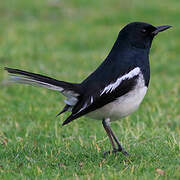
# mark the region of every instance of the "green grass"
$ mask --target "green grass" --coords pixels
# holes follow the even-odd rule
[[[180,39],[180,26],[179,22],[180,12],[180,0],[163,1],[121,0],[94,0],[88,1],[84,0],[42,0],[20,1],[7,0],[0,3],[0,107],[0,179],[120,179],[180,179],[180,81]],[[151,63],[151,80],[148,93],[138,111],[132,115],[120,121],[112,123],[112,127],[131,156],[127,158],[120,154],[103,157],[103,152],[111,148],[109,141],[103,129],[100,121],[95,121],[89,118],[83,117],[64,127],[60,126],[68,115],[67,113],[58,118],[54,117],[63,107],[63,98],[59,93],[44,89],[21,85],[10,85],[6,83],[7,73],[3,70],[4,66],[23,69],[51,76],[61,80],[73,82],[80,82],[101,63],[111,48],[120,29],[126,24],[133,21],[144,21],[157,25],[170,24],[173,28],[161,34],[154,40],[150,55]],[[156,169],[161,169],[165,174],[158,173]]]

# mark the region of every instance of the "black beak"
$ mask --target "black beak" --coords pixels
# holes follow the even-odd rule
[[[156,30],[152,32],[153,35],[157,35],[158,33],[168,29],[172,27],[173,26],[167,25],[163,25],[161,26],[156,26]]]

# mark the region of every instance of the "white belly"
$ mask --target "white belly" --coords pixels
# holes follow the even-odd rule
[[[137,86],[130,92],[120,97],[115,101],[104,106],[86,115],[94,119],[102,120],[104,118],[110,118],[112,122],[112,120],[118,120],[132,113],[137,110],[145,95],[147,90],[147,87],[145,86],[139,86],[137,83]]]

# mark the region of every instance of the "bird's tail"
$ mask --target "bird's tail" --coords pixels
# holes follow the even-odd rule
[[[61,81],[45,76],[38,74],[33,73],[17,69],[9,68],[5,67],[5,71],[6,69],[10,74],[10,81],[13,82],[27,84],[38,86],[54,90],[61,92],[63,95],[67,97],[67,98],[65,101],[66,104],[70,107],[75,105],[76,104],[81,93],[80,90],[80,85],[78,84]],[[66,108],[65,110],[67,110]]]

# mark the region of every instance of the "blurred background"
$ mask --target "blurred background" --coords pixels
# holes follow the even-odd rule
[[[172,25],[173,28],[157,36],[153,42],[150,55],[151,75],[150,89],[139,111],[131,116],[126,118],[124,122],[118,122],[118,126],[112,125],[117,132],[127,134],[121,137],[126,139],[131,144],[139,140],[133,135],[138,127],[150,136],[159,135],[163,132],[168,134],[173,133],[177,135],[180,133],[179,127],[180,113],[180,22],[180,0],[153,0],[149,1],[137,0],[61,0],[7,0],[3,1],[1,0],[0,5],[0,114],[0,127],[1,141],[8,145],[6,151],[14,148],[15,153],[21,147],[19,143],[23,143],[23,147],[28,144],[36,144],[41,141],[39,148],[43,150],[46,142],[53,150],[52,144],[61,146],[65,146],[67,142],[58,140],[60,136],[65,138],[75,136],[81,137],[85,141],[91,136],[97,135],[97,138],[102,139],[105,135],[100,123],[96,121],[84,121],[89,118],[82,117],[81,120],[75,121],[66,128],[62,129],[60,125],[67,116],[67,114],[63,115],[59,118],[54,117],[63,108],[63,97],[59,93],[44,89],[21,85],[9,85],[7,82],[8,77],[6,72],[2,69],[6,66],[44,74],[61,80],[73,82],[80,82],[102,62],[110,50],[121,28],[128,23],[135,21],[141,21],[150,23],[154,25]],[[72,149],[77,150],[81,141],[79,139],[74,141],[77,145],[72,145]],[[6,165],[9,160],[1,158],[2,162]],[[106,148],[102,144],[101,148],[107,149],[109,141],[106,141]],[[9,164],[9,170],[11,165],[16,167],[16,164]],[[125,127],[130,131],[126,132],[123,127]],[[2,154],[5,149],[0,149]]]
[[[180,45],[178,39],[178,34],[180,10],[180,2],[177,0],[163,0],[158,1],[154,0],[150,2],[133,0],[111,0],[102,0],[98,1],[94,0],[89,1],[85,0],[71,0],[67,1],[63,0],[33,0],[29,1],[19,0],[8,0],[0,2],[0,62],[2,67],[7,66],[21,68],[55,76],[61,79],[70,80],[78,82],[88,75],[93,69],[99,65],[106,56],[114,42],[120,29],[129,22],[136,21],[142,21],[150,23],[154,25],[169,24],[174,28],[162,34],[158,38],[153,44],[151,58],[152,72],[158,68],[160,74],[164,68],[165,74],[169,75],[179,68],[178,63],[178,55],[177,51]],[[6,76],[2,70],[0,77],[2,79]],[[176,66],[169,66],[169,63],[176,64]]]

